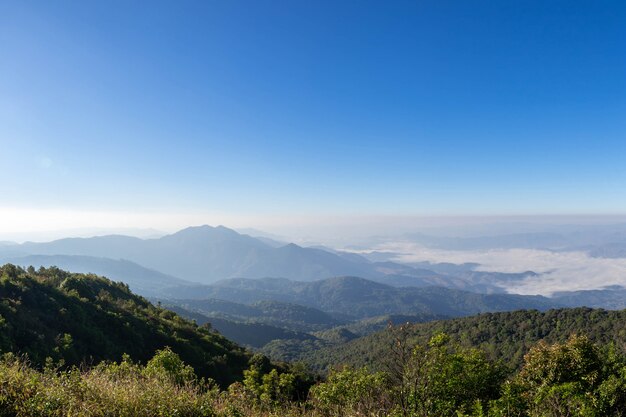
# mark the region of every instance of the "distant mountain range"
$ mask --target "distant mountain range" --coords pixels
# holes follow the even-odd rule
[[[490,311],[503,311],[519,309],[534,309],[543,310],[560,306],[560,304],[547,297],[509,294],[482,294],[441,287],[394,287],[362,278],[347,276],[309,282],[293,281],[280,278],[245,279],[231,279],[204,286],[180,286],[169,289],[170,297],[175,298],[203,300],[207,298],[225,300],[245,304],[251,304],[266,300],[273,300],[312,307],[345,319],[352,320],[389,314],[414,314],[425,313],[452,316],[461,316]]]
[[[544,310],[561,306],[555,300],[539,296],[527,296],[507,294],[480,294],[440,287],[395,287],[356,277],[337,277],[311,282],[293,281],[282,278],[238,279],[223,280],[210,285],[184,286],[173,287],[167,291],[171,298],[160,300],[162,305],[200,324],[208,323],[222,334],[238,343],[258,349],[277,360],[292,360],[303,352],[341,344],[384,328],[388,322],[422,322],[451,317],[465,316],[485,312],[530,309]]]
[[[156,239],[141,239],[132,237],[115,235],[89,238],[68,238],[45,243],[27,243],[0,248],[0,256],[5,259],[15,259],[21,256],[34,255],[75,255],[118,260],[124,259],[167,275],[201,283],[209,283],[222,279],[237,277],[257,278],[266,277],[285,277],[301,280],[311,280],[340,275],[354,275],[372,278],[385,276],[368,265],[359,263],[326,251],[289,244],[277,247],[247,235],[243,235],[224,227],[201,226],[188,228],[173,234]]]
[[[108,273],[130,273],[126,280],[147,292],[168,293],[168,298],[152,299],[159,304],[202,325],[206,325],[238,343],[261,351],[277,360],[302,359],[320,349],[327,349],[330,359],[335,355],[334,351],[342,352],[340,346],[385,328],[387,323],[428,322],[450,317],[468,316],[481,313],[519,310],[540,311],[592,302],[596,305],[610,304],[618,308],[626,290],[620,287],[595,291],[559,293],[553,298],[507,294],[482,294],[442,287],[396,287],[357,277],[346,276],[308,282],[288,280],[284,278],[232,279],[222,280],[209,285],[193,284],[153,270],[147,269],[129,261],[84,256],[52,255],[31,255],[20,258],[28,263],[63,262],[76,270],[97,267]],[[131,295],[124,285],[114,284],[100,278],[67,273],[53,268],[38,273],[65,293],[63,304],[82,302],[82,298],[72,301],[74,296],[86,297],[95,303],[110,303],[109,296],[132,299],[135,304],[147,305],[144,300]],[[28,312],[20,316],[27,325],[16,326],[13,330],[17,341],[22,328],[38,328],[51,319],[44,314],[51,314],[45,297],[37,299],[30,296],[22,301]],[[6,287],[2,295],[8,299],[17,299],[12,287]],[[78,323],[54,323],[60,329],[70,329]],[[49,291],[36,281],[26,280],[32,286]],[[89,314],[97,315],[102,313],[94,307]],[[12,317],[10,309],[3,312],[3,317]],[[10,266],[3,267],[8,271],[17,271]],[[31,312],[37,312],[36,320],[30,316]],[[119,306],[126,308],[126,304],[120,301]],[[28,272],[37,277],[38,271]]]
[[[222,334],[237,342],[257,349],[276,360],[302,360],[320,349],[336,349],[340,353],[344,344],[385,328],[387,323],[428,322],[453,317],[461,317],[490,312],[525,311],[534,317],[540,312],[574,306],[611,304],[615,307],[622,306],[626,290],[620,287],[591,291],[557,293],[553,298],[507,294],[481,294],[441,287],[395,287],[356,277],[337,277],[313,282],[293,281],[277,278],[223,280],[211,285],[181,286],[170,289],[171,299],[163,300],[163,305],[199,323],[209,323]]]
[[[22,265],[47,266],[55,265],[75,271],[96,273],[128,283],[132,289],[144,295],[159,296],[165,288],[192,282],[206,284],[230,278],[283,278],[302,281],[311,281],[340,276],[356,276],[399,287],[442,286],[484,293],[505,292],[502,284],[532,275],[531,271],[520,274],[506,274],[474,271],[474,264],[459,266],[455,269],[445,265],[412,266],[388,261],[372,261],[355,253],[344,252],[322,247],[303,247],[293,244],[284,244],[264,238],[255,238],[224,227],[199,226],[185,229],[173,234],[153,239],[141,239],[127,236],[115,235],[86,238],[69,238],[43,243],[29,243],[0,246],[0,261]]]
[[[206,318],[211,318],[212,324],[214,318],[227,319],[231,321],[263,323],[295,331],[308,332],[327,329],[340,325],[346,324],[347,322],[321,310],[307,306],[277,301],[259,301],[252,304],[246,304],[216,299],[195,299],[177,300],[158,300],[165,306],[174,306],[182,308],[189,312],[201,314]]]
[[[557,293],[553,298],[525,298],[506,294],[506,288],[536,274],[532,271],[517,273],[478,271],[478,264],[436,264],[425,262],[402,264],[388,259],[381,253],[363,255],[321,247],[303,247],[262,238],[255,238],[224,227],[201,226],[188,228],[159,238],[147,239],[118,235],[83,238],[69,238],[44,243],[0,244],[0,263],[9,262],[24,266],[55,266],[78,272],[93,273],[127,283],[132,290],[142,295],[157,298],[216,298],[247,304],[265,300],[294,303],[359,318],[388,314],[412,314],[424,312],[454,316],[519,308],[543,309],[558,306],[587,306],[609,308],[625,308],[624,288],[616,287],[599,290]],[[527,234],[511,239],[519,244],[558,241],[553,234]],[[622,232],[611,233],[607,228],[600,237],[619,239]],[[499,238],[482,240],[499,244]]]

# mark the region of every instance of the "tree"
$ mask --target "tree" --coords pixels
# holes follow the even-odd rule
[[[180,385],[191,383],[196,381],[196,376],[192,367],[184,363],[177,354],[172,351],[168,346],[165,349],[159,350],[155,353],[154,357],[147,363],[144,372],[149,376],[156,376],[173,382]]]
[[[326,382],[318,384],[311,388],[310,397],[311,401],[322,414],[327,416],[348,415],[362,416],[379,414],[384,415],[386,410],[390,410],[390,401],[388,379],[384,372],[370,373],[367,368],[353,369],[347,367],[342,369],[331,371]]]
[[[434,335],[426,346],[414,345],[409,355],[406,353],[407,343],[401,339],[396,339],[395,348],[396,356],[391,359],[392,363],[388,368],[397,373],[391,377],[395,381],[395,394],[400,413],[404,416],[446,416],[471,411],[486,405],[488,401],[497,398],[505,375],[503,368],[487,359],[481,350],[464,348],[451,344],[447,334],[440,333]],[[401,338],[404,332],[400,328],[398,334]]]

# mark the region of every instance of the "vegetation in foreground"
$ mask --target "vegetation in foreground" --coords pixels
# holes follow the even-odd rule
[[[196,370],[199,376],[212,378],[224,387],[242,378],[250,356],[244,349],[205,326],[199,326],[166,309],[155,306],[145,299],[132,293],[126,285],[93,275],[66,272],[55,267],[35,269],[31,267],[25,269],[9,264],[0,267],[0,352],[14,352],[28,355],[30,361],[37,366],[43,365],[48,357],[69,365],[96,364],[105,360],[120,361],[123,354],[128,354],[133,360],[146,362],[160,349],[168,346]]]
[[[144,367],[126,357],[120,362],[103,362],[89,369],[74,367],[63,370],[55,367],[50,360],[41,371],[29,366],[28,361],[6,353],[0,362],[0,416],[48,416],[53,417],[88,416],[190,416],[300,416],[304,417],[367,416],[499,416],[624,416],[626,411],[626,357],[611,346],[596,346],[585,337],[573,335],[566,343],[549,344],[541,342],[529,350],[521,370],[509,376],[503,366],[488,359],[483,351],[454,346],[445,334],[434,335],[427,345],[409,346],[400,327],[386,371],[370,372],[365,368],[345,368],[331,372],[327,380],[302,391],[305,373],[282,372],[267,366],[267,360],[258,354],[252,357],[244,379],[222,390],[212,380],[198,379],[193,370],[169,349],[160,350]]]

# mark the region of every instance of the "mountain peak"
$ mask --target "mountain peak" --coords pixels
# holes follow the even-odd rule
[[[215,227],[204,224],[206,225],[194,226],[188,227],[178,231],[168,236],[200,236],[212,234],[226,235],[237,236],[241,236],[239,233],[222,225],[219,225]]]
[[[264,241],[223,226],[198,225],[186,228],[159,238],[145,240],[121,236],[115,236],[53,242],[40,244],[20,245],[10,256],[22,256],[31,254],[44,255],[77,255],[116,259],[127,259],[147,268],[186,280],[207,283],[226,278],[243,277],[250,278],[273,277],[284,277],[308,281],[335,276],[348,275],[363,276],[367,278],[377,277],[381,275],[371,266],[320,249],[308,248],[292,243],[286,245],[278,242],[268,243]],[[4,253],[9,253],[10,249],[1,247]]]
[[[281,247],[284,249],[291,250],[297,250],[302,249],[302,247],[294,243],[289,243]]]

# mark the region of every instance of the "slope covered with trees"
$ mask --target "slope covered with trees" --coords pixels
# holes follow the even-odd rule
[[[573,334],[585,334],[593,341],[603,344],[613,343],[620,349],[626,348],[626,310],[618,311],[584,308],[556,309],[543,312],[532,310],[524,310],[509,312],[487,313],[469,317],[410,324],[403,327],[410,344],[425,344],[432,335],[441,332],[447,334],[454,341],[465,347],[479,348],[487,354],[491,359],[501,361],[513,369],[519,368],[525,355],[531,347],[542,340],[549,343],[564,342]],[[322,349],[309,349],[305,343],[291,343],[291,359],[305,359],[313,368],[324,369],[341,364],[379,368],[389,354],[396,331],[394,327],[342,344],[328,346]]]
[[[260,323],[291,330],[304,332],[322,330],[347,323],[319,310],[314,308],[296,304],[269,300],[259,301],[252,304],[245,304],[216,299],[191,299],[183,300],[166,299],[161,300],[164,305],[179,307],[191,312],[198,313],[212,320],[216,318],[231,320],[229,321]]]
[[[0,267],[0,352],[25,353],[34,364],[43,364],[47,357],[57,360],[63,360],[65,364],[97,363],[103,360],[120,360],[123,354],[127,354],[135,360],[145,362],[158,350],[168,346],[202,376],[211,377],[223,385],[241,379],[243,370],[248,366],[249,354],[233,342],[170,311],[154,306],[146,300],[131,293],[126,285],[92,275],[68,273],[57,268],[24,269],[8,264]]]

